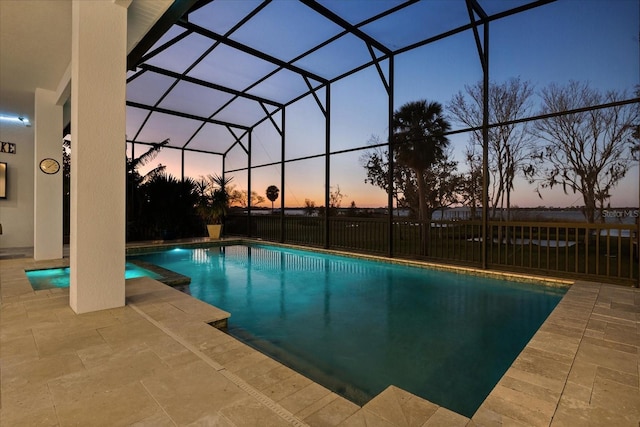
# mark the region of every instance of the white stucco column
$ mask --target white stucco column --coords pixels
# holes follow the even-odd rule
[[[70,304],[76,314],[123,306],[125,301],[125,119],[127,9],[117,1],[100,1],[74,0],[72,7],[71,127],[72,131],[71,154]]]
[[[56,105],[57,97],[56,92],[37,88],[35,92],[35,98],[34,135],[35,139],[34,196],[34,260],[58,259],[63,257],[63,222],[62,190],[63,186],[62,155],[62,145],[63,115],[62,106]],[[47,174],[40,169],[40,162],[45,159],[54,159],[58,164],[60,169],[53,173],[56,169],[49,169]]]

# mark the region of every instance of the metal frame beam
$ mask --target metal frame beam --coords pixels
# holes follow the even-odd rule
[[[266,118],[271,121],[272,124],[276,131],[277,131],[282,137],[283,131],[275,121],[273,118],[273,114],[277,113],[279,111],[277,110],[272,113],[268,111],[268,110],[263,103],[259,103],[260,107],[262,108],[266,115]],[[252,126],[252,129],[256,127]]]
[[[194,84],[216,90],[258,102],[262,102],[273,106],[282,107],[284,104],[262,97],[250,94],[210,82],[178,73],[148,64],[141,64],[139,68],[177,79]]]
[[[327,84],[325,92],[325,103],[326,107],[325,122],[325,203],[324,234],[324,245],[327,250],[330,246],[330,201],[330,197],[331,157],[331,139],[330,135],[331,127],[331,117],[330,113],[331,109],[331,86]]]
[[[218,34],[212,31],[191,23],[184,20],[179,20],[176,24],[203,36],[216,41],[273,64],[293,72],[297,74],[311,78],[320,82],[327,83],[326,79],[316,74],[293,65],[285,61],[267,54],[258,50],[233,40],[226,36]]]
[[[327,112],[326,108],[322,104],[322,103],[317,94],[317,90],[325,86],[323,86],[314,89],[311,84],[311,83],[308,78],[303,76],[305,82],[310,91],[310,93],[314,98],[323,115],[326,117],[327,116]]]
[[[222,156],[225,153],[219,152],[214,152],[203,150],[190,148],[186,148],[176,147],[167,145],[162,148],[171,149],[185,151],[200,153],[205,154],[218,155]],[[127,139],[126,143],[132,143],[132,157],[134,154],[133,149],[137,143],[138,144],[148,146],[153,146],[157,145],[157,143],[135,140]]]
[[[383,18],[418,1],[409,0],[355,25],[350,24],[340,17],[312,0],[302,0],[305,4],[326,18],[345,28],[344,31],[328,39],[288,62],[264,54],[252,48],[230,40],[228,36],[243,25],[271,2],[267,0],[259,4],[252,12],[248,14],[224,36],[214,33],[190,23],[184,19],[179,19],[173,14],[174,23],[194,32],[203,31],[205,36],[211,36],[220,43],[224,43],[240,49],[245,52],[278,65],[277,69],[258,80],[243,91],[234,90],[214,83],[192,78],[188,76],[146,64],[141,65],[142,71],[131,77],[129,82],[148,70],[153,71],[189,82],[229,93],[237,97],[242,97],[259,102],[276,106],[279,110],[317,91],[320,87],[313,88],[309,87],[309,91],[285,103],[281,103],[248,94],[247,91],[254,87],[282,69],[286,69],[299,74],[304,77],[306,84],[310,86],[309,78],[319,81],[322,87],[362,70],[372,65],[376,66],[382,78],[383,75],[379,66],[380,61],[387,59],[393,54],[401,53],[436,41],[469,29],[473,29],[477,32],[477,26],[518,13],[551,3],[557,0],[539,0],[489,16],[484,13],[477,0],[468,0],[466,5],[480,16],[479,20],[473,20],[468,24],[391,52],[383,45],[359,29],[363,26]],[[334,78],[328,80],[293,65],[297,61],[309,55],[346,34],[353,34],[366,42],[372,56],[372,61],[355,68]],[[188,1],[193,2],[190,11],[207,4],[210,0]],[[372,47],[379,49],[384,54],[377,58],[373,52]],[[255,126],[270,118],[266,116],[249,127]],[[217,110],[210,118],[218,114],[221,110]],[[180,0],[176,3],[183,3],[187,0]],[[237,125],[240,129],[247,126]],[[388,85],[383,79],[386,89]]]
[[[388,144],[387,146],[389,159],[388,172],[388,199],[389,218],[388,231],[389,235],[388,248],[388,257],[394,257],[394,206],[395,182],[394,178],[395,172],[393,136],[393,126],[394,112],[395,108],[394,103],[395,69],[394,56],[390,56],[388,66],[389,66],[388,87]]]
[[[388,55],[392,53],[391,49],[372,37],[365,33],[356,26],[350,23],[335,13],[313,0],[299,0],[304,4],[327,19],[336,24],[363,41],[368,45],[370,45]]]
[[[168,9],[131,51],[127,57],[127,69],[134,69],[139,63],[144,54],[168,31],[171,26],[185,15],[191,10],[195,8],[200,8],[213,0],[175,0]]]
[[[280,162],[281,172],[280,193],[281,201],[280,224],[281,231],[280,234],[280,242],[284,243],[286,238],[285,223],[285,160],[286,138],[286,110],[284,107],[281,111],[281,125],[283,131],[281,135],[281,157]]]
[[[177,111],[155,106],[152,106],[132,101],[126,101],[126,105],[137,108],[146,110],[152,112],[156,112],[190,119],[223,126],[229,126],[244,130],[251,129],[247,126],[239,125],[232,123],[204,117],[182,112]]]
[[[248,167],[247,174],[247,223],[248,231],[247,233],[248,237],[252,237],[252,230],[251,226],[252,224],[251,217],[252,219],[251,210],[252,206],[251,204],[251,200],[252,184],[251,186],[252,178],[252,134],[251,130],[248,134],[248,140],[247,163]]]
[[[186,30],[181,33],[172,39],[166,42],[154,50],[147,53],[141,58],[140,58],[139,62],[142,63],[154,57],[175,44],[192,34],[192,31]]]
[[[231,134],[235,139],[235,141],[224,153],[225,157],[238,143],[246,154],[249,154],[249,152],[242,142],[242,138],[243,138],[248,134],[250,134],[250,129],[245,130],[245,131],[239,138],[233,131],[228,125],[227,128]]]

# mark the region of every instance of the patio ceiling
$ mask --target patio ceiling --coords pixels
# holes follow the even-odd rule
[[[34,89],[41,88],[54,91],[59,89],[60,83],[65,83],[65,72],[71,63],[72,15],[72,0],[45,1],[35,0],[0,0],[0,113],[18,114],[33,118]],[[127,50],[132,51],[144,36],[173,4],[175,0],[133,0],[128,8]],[[174,8],[179,9],[185,4],[196,0],[179,0]]]
[[[322,90],[328,85],[367,67],[375,67],[389,94],[388,58],[392,56],[473,28],[487,22],[550,3],[555,0],[528,1],[524,0],[406,0],[353,0],[247,1],[206,0],[198,2],[169,28],[147,52],[130,54],[127,93],[128,125],[128,142],[147,144],[169,139],[168,146],[185,150],[225,154],[253,128],[265,121],[271,121],[278,132],[282,134],[277,118],[280,110],[306,96],[313,96],[325,116],[327,107]],[[483,47],[479,37],[477,41],[479,52]]]

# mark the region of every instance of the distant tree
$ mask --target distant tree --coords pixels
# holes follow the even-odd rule
[[[343,199],[343,198],[348,196],[342,193],[339,185],[334,186],[336,187],[331,187],[329,195],[329,215],[332,216],[337,215]]]
[[[405,195],[408,191],[406,185],[408,180],[407,174],[411,174],[409,169],[400,165],[396,165],[394,169],[394,174],[393,185],[391,189],[388,188],[389,181],[388,172],[388,167],[389,163],[388,156],[388,151],[378,146],[383,143],[378,136],[372,135],[369,141],[369,145],[377,146],[369,150],[361,156],[360,161],[362,165],[367,171],[367,176],[365,182],[383,189],[388,194],[391,190],[397,207],[407,207],[413,212],[418,213],[417,197],[415,206],[410,206],[410,204],[405,202]]]
[[[270,185],[266,190],[266,193],[267,199],[271,201],[272,205],[272,212],[274,208],[274,202],[278,199],[279,195],[279,191],[278,187],[274,185]]]
[[[515,124],[511,123],[489,128],[489,161],[490,185],[489,200],[493,209],[492,217],[496,217],[496,210],[506,208],[508,220],[510,216],[511,193],[514,188],[514,179],[519,172],[522,176],[534,149],[533,139],[529,131],[529,124],[525,123]],[[489,124],[495,124],[508,122],[531,116],[533,88],[531,84],[518,78],[513,78],[501,84],[491,83],[489,87]],[[470,134],[471,149],[466,150],[473,154],[465,156],[473,180],[477,179],[478,166],[477,158],[473,153],[482,152],[483,138],[481,127],[483,123],[483,82],[481,81],[472,86],[465,85],[465,90],[457,93],[446,107],[454,119],[465,126],[477,129]],[[475,194],[466,194],[472,203],[477,202]],[[471,181],[472,186],[475,192],[475,181]]]
[[[477,217],[477,209],[482,206],[483,194],[482,165],[482,156],[476,152],[477,144],[470,143],[465,150],[465,162],[468,166],[469,170],[460,176],[458,192],[462,204],[469,207],[470,211],[470,216],[472,219]]]
[[[126,166],[127,176],[130,184],[133,184],[134,187],[141,185],[153,178],[154,176],[165,172],[166,167],[160,164],[143,175],[140,173],[139,168],[146,165],[155,159],[163,147],[167,145],[170,141],[168,138],[159,143],[153,143],[147,151],[141,155],[135,158],[131,158],[127,157],[126,162]]]
[[[459,204],[462,200],[460,196],[460,190],[464,182],[463,176],[457,173],[457,162],[452,160],[453,155],[450,149],[445,152],[445,157],[438,162],[426,171],[426,179],[430,186],[428,196],[427,205],[432,208],[432,211],[440,210],[455,204]]]
[[[538,181],[538,191],[560,185],[566,194],[570,191],[582,194],[584,205],[584,216],[589,223],[595,222],[597,209],[602,209],[610,198],[612,190],[635,164],[633,137],[638,125],[639,113],[637,105],[623,105],[557,116],[538,121],[535,125],[535,134],[540,140],[540,148],[536,156],[542,164],[531,168],[530,173],[533,182]],[[561,113],[572,109],[616,102],[627,98],[624,92],[609,91],[604,93],[590,87],[588,83],[572,81],[564,87],[552,83],[541,91],[542,105],[541,114]]]
[[[436,206],[428,205],[429,193],[433,191],[433,183],[429,182],[429,178],[433,178],[432,168],[447,161],[447,149],[449,142],[448,138],[444,135],[450,128],[450,124],[443,115],[441,104],[424,100],[405,103],[393,114],[393,135],[392,146],[398,164],[408,167],[413,173],[417,186],[418,193],[419,219],[423,221],[430,221],[432,212]]]
[[[230,206],[235,207],[242,207],[244,208],[248,207],[248,191],[236,189],[235,186],[232,186],[228,189],[229,193],[229,200]],[[251,206],[257,206],[265,202],[265,198],[253,190],[251,193]]]
[[[248,198],[247,199],[246,191],[244,191],[237,189],[235,184],[227,187],[228,196],[229,200],[229,206],[244,207],[246,206]]]
[[[411,169],[403,165],[395,164],[394,169],[393,185],[391,190],[393,199],[397,208],[408,209],[413,217],[418,217],[419,205],[416,180]],[[375,148],[360,159],[367,172],[367,176],[365,182],[384,189],[389,194],[388,181],[388,151]]]
[[[426,223],[423,229],[424,252],[428,255],[428,245],[430,233],[429,223],[435,210],[455,202],[455,190],[459,183],[456,172],[457,163],[451,160],[451,153],[448,149],[449,142],[445,134],[450,128],[449,123],[442,114],[442,106],[438,103],[421,100],[404,104],[394,113],[392,146],[395,163],[393,180],[394,184],[393,189],[388,189],[389,152],[378,148],[371,151],[361,161],[368,173],[365,181],[389,191],[393,191],[393,195],[399,207],[407,207]]]
[[[254,191],[252,191],[251,194],[251,205],[253,206],[257,206],[265,202],[265,198]]]
[[[316,212],[317,208],[316,207],[315,202],[309,199],[305,199],[305,205],[304,210],[305,214],[309,216],[313,216]]]

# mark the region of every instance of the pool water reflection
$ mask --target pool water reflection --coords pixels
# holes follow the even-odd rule
[[[466,416],[472,415],[563,296],[566,290],[441,271],[269,246],[246,246],[235,245],[207,249],[177,250],[134,256],[191,277],[190,293],[195,297],[230,312],[229,333],[332,390],[361,405],[392,384]]]

